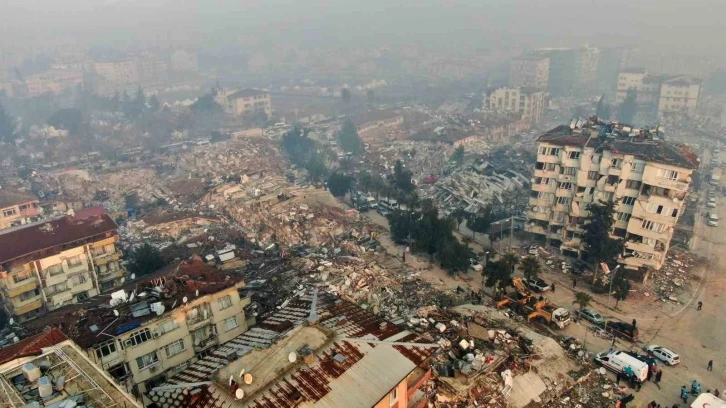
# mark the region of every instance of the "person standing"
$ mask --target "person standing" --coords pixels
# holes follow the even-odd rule
[[[572,285],[574,289],[575,288],[577,284],[577,280],[578,279],[574,278],[573,279]]]
[[[697,311],[701,311],[703,303],[701,302],[703,301],[698,301],[697,306]]]
[[[551,285],[551,289],[554,294],[556,288],[555,285],[554,281]]]
[[[685,404],[688,400],[688,391],[685,385],[683,385],[681,389],[681,398]]]
[[[662,377],[662,370],[660,370],[656,373],[655,378],[655,383],[657,384],[661,381]]]
[[[633,319],[632,322],[633,329],[635,329],[637,324],[637,323],[636,319]]]
[[[708,372],[709,371],[713,371],[713,360],[709,360],[707,367]]]

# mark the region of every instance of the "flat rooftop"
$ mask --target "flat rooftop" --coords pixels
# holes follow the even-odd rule
[[[329,293],[318,293],[316,301],[317,324],[309,324],[307,320],[312,307],[314,294],[307,290],[260,324],[227,343],[173,377],[157,391],[151,391],[148,397],[162,408],[216,408],[239,407],[269,408],[324,407],[369,408],[383,398],[410,373],[427,360],[437,347],[428,345],[431,341],[425,337],[407,331]],[[413,343],[422,343],[422,346],[365,343],[365,340]]]
[[[26,203],[39,201],[38,197],[33,194],[29,192],[10,188],[0,188],[0,208],[5,208]]]

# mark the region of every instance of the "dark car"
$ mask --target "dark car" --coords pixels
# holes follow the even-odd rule
[[[612,333],[616,336],[632,341],[637,341],[639,333],[638,329],[632,325],[627,323],[612,321],[608,321],[605,326],[605,330]]]

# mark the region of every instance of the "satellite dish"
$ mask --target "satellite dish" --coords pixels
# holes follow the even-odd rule
[[[253,377],[251,374],[248,373],[244,375],[244,383],[248,385],[250,385],[252,383]]]
[[[244,396],[245,395],[243,390],[238,388],[235,392],[235,398],[238,399],[242,399]]]
[[[135,279],[135,275],[133,272],[130,277],[131,280],[134,280]]]
[[[230,387],[233,381],[233,375],[230,375],[229,382],[228,380],[228,384]]]
[[[10,325],[14,324],[14,319],[12,318],[9,319],[9,323]]]
[[[195,292],[195,296],[198,297],[199,296],[199,292],[198,288]]]
[[[240,379],[242,379],[244,375],[245,371],[245,369],[243,368],[240,373],[239,375]]]
[[[185,297],[183,297],[182,302],[185,303],[189,300],[188,299],[185,295]]]
[[[131,302],[135,299],[136,295],[136,291],[134,290],[129,298],[129,302]]]
[[[295,362],[297,358],[297,354],[295,352],[291,352],[290,354],[289,352],[288,358],[289,362],[293,363]]]
[[[116,317],[120,316],[119,315],[119,314],[118,310],[114,309],[113,312]]]

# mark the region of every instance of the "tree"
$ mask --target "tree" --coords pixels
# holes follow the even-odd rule
[[[340,90],[342,100],[347,104],[349,104],[351,99],[351,92],[349,88],[345,87]]]
[[[603,94],[599,100],[597,106],[596,111],[596,115],[597,117],[602,119],[609,120],[610,116],[610,106],[605,100],[605,94]]]
[[[456,163],[457,166],[461,166],[463,163],[465,151],[463,145],[459,145],[455,150],[450,159],[452,162]]]
[[[161,104],[157,96],[153,95],[149,98],[148,102],[149,108],[152,112],[156,112],[161,108]]]
[[[485,279],[485,287],[495,287],[495,293],[498,293],[500,289],[507,285],[511,279],[512,271],[508,265],[500,259],[492,262],[488,262],[487,266],[484,271]]]
[[[126,98],[124,102],[124,108],[123,106],[124,113],[128,118],[135,119],[139,117],[143,113],[146,108],[146,98],[140,86],[137,90],[134,99]]]
[[[473,242],[473,238],[468,236],[464,236],[463,238],[462,236],[462,242],[466,247],[468,249],[470,248],[470,244]]]
[[[364,150],[364,146],[362,142],[355,126],[351,119],[347,118],[343,123],[342,129],[338,134],[338,140],[343,151],[347,153],[351,153],[355,155],[361,154]]]
[[[322,156],[318,151],[313,151],[308,160],[305,164],[305,168],[308,172],[310,181],[315,182],[321,181],[327,172],[327,169],[323,161]]]
[[[458,271],[467,271],[469,267],[469,258],[468,260],[469,251],[468,247],[464,246],[455,239],[448,239],[442,242],[438,255],[439,260],[443,268],[447,270],[452,276]]]
[[[628,279],[621,275],[615,275],[612,285],[613,285],[613,291],[612,296],[614,296],[616,300],[615,309],[618,307],[619,301],[624,300],[628,297],[631,285]]]
[[[338,197],[342,197],[350,190],[352,179],[348,176],[344,174],[337,172],[333,172],[330,176],[327,181],[329,190],[333,196]]]
[[[587,250],[587,257],[595,264],[594,269],[593,284],[596,280],[598,274],[599,264],[604,261],[609,261],[622,251],[622,240],[611,238],[610,234],[613,225],[615,212],[615,202],[605,202],[600,199],[599,203],[592,203],[587,206],[587,210],[591,215],[588,223],[584,225],[583,241]]]
[[[474,239],[477,232],[482,233],[488,233],[491,223],[491,219],[485,216],[478,215],[475,217],[471,218],[467,224],[468,228],[472,231],[472,236]]]
[[[315,151],[314,142],[308,137],[309,129],[300,127],[299,125],[295,125],[292,129],[285,133],[282,138],[282,145],[283,149],[293,163],[301,167],[306,165],[310,161],[311,157]]]
[[[466,214],[466,212],[461,208],[456,208],[451,214],[454,219],[455,219],[457,228],[457,231],[460,230],[460,224],[464,221]]]
[[[541,270],[541,266],[538,259],[533,256],[528,256],[521,260],[520,266],[523,272],[525,278],[530,279],[537,279],[538,275]]]
[[[83,119],[81,110],[73,108],[66,108],[64,109],[60,109],[54,112],[47,120],[47,124],[57,129],[67,130],[72,135],[79,135],[83,125]]]
[[[401,160],[397,160],[394,166],[394,172],[392,176],[392,180],[395,186],[399,189],[405,192],[412,191],[414,187],[412,181],[412,173],[408,170],[405,169]]]
[[[217,113],[222,112],[222,107],[216,102],[213,94],[209,93],[204,95],[200,97],[190,106],[190,110],[194,112],[207,113]]]
[[[510,270],[513,273],[517,264],[520,262],[519,257],[517,256],[513,253],[507,253],[502,256],[501,260]]]
[[[636,89],[632,88],[627,91],[626,96],[619,108],[618,117],[619,121],[623,123],[632,124],[633,120],[637,113],[638,106],[637,105],[637,93]]]
[[[17,133],[17,126],[16,122],[14,118],[7,114],[1,102],[0,104],[0,142],[4,142],[10,144],[14,143],[18,136]]]
[[[129,271],[139,276],[142,276],[150,274],[164,267],[166,264],[158,249],[148,243],[144,243],[143,245],[131,251],[129,258]]]
[[[579,305],[579,310],[583,310],[585,308],[589,306],[592,300],[592,296],[589,294],[585,292],[576,292],[575,295],[575,300],[574,298],[573,304],[575,304]]]
[[[366,93],[367,102],[370,104],[374,103],[375,99],[375,94],[373,89],[368,89],[366,92]]]
[[[124,197],[125,201],[125,204],[126,208],[131,209],[135,209],[139,204],[139,198],[137,193],[133,192],[134,193],[130,193]]]

